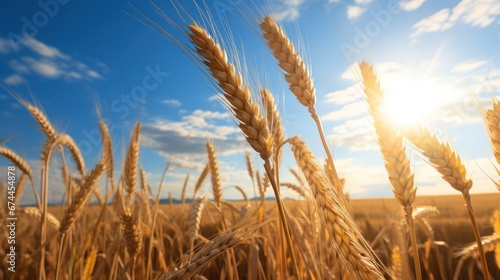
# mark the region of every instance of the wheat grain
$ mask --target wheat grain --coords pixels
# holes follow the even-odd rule
[[[260,91],[261,95],[261,99],[265,109],[266,117],[269,131],[273,132],[272,133],[273,143],[273,156],[279,160],[278,148],[284,140],[284,131],[280,115],[275,103],[274,97],[268,89],[261,89]]]

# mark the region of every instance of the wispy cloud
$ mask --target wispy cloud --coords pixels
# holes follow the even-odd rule
[[[426,0],[403,0],[399,2],[400,9],[401,8],[406,11],[413,11],[418,9],[425,1]]]
[[[478,61],[469,61],[461,63],[452,68],[452,72],[457,73],[468,73],[477,69],[487,64],[489,62],[486,60],[480,60]]]
[[[177,107],[181,106],[181,102],[179,100],[173,99],[168,99],[166,100],[162,100],[161,103],[164,104],[169,105],[167,106]]]
[[[453,9],[446,8],[439,11],[430,16],[423,19],[413,25],[414,32],[410,35],[413,39],[425,33],[444,31],[451,28],[459,23],[470,25],[482,28],[488,26],[497,20],[500,15],[500,2],[489,0],[462,0]]]
[[[68,80],[89,80],[103,79],[102,74],[107,72],[107,66],[101,63],[95,63],[96,70],[87,64],[75,59],[56,48],[48,45],[33,38],[28,38],[22,40],[18,50],[20,53],[16,54],[16,58],[9,61],[8,64],[14,72],[7,77],[3,79],[4,82],[11,85],[19,84],[21,82],[29,80],[27,76],[34,75],[49,79],[57,79],[62,78]],[[11,54],[13,50],[9,44],[8,40],[0,37],[0,54],[7,55]]]
[[[277,8],[276,7],[277,11],[274,15],[275,19],[279,21],[289,21],[297,19],[300,15],[300,8],[303,3],[304,3],[304,0],[283,0],[279,2],[281,3],[276,4]]]
[[[24,82],[24,79],[20,76],[16,74],[13,74],[3,79],[3,82],[8,85],[13,86],[18,85]]]
[[[364,8],[360,6],[353,5],[349,5],[347,8],[347,18],[350,20],[355,20],[359,18],[365,11],[365,8]]]

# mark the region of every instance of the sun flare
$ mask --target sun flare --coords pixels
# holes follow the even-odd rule
[[[447,92],[435,81],[429,78],[418,77],[406,77],[402,75],[393,81],[397,81],[390,84],[386,88],[384,96],[383,110],[390,120],[395,124],[399,126],[407,126],[432,120],[432,116],[438,113],[437,109],[445,103],[444,97]]]

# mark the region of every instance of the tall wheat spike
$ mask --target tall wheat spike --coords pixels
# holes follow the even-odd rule
[[[319,116],[314,106],[316,102],[315,88],[309,72],[302,59],[285,33],[269,15],[261,21],[260,26],[264,33],[263,35],[278,62],[279,65],[285,73],[285,78],[288,82],[290,91],[294,94],[300,103],[307,108],[316,124],[319,135],[331,168],[330,172],[334,182],[333,186],[340,192],[341,188],[336,169],[334,164],[332,155],[327,144]]]
[[[129,195],[133,194],[135,190],[135,186],[137,178],[138,167],[140,138],[141,124],[138,122],[135,126],[131,137],[124,165],[123,172],[124,181],[127,188],[126,188]]]
[[[112,142],[109,130],[106,124],[102,119],[99,123],[100,131],[102,139],[103,151],[103,161],[106,163],[107,171],[108,178],[112,181],[114,178],[114,162],[113,151]]]
[[[269,131],[272,131],[273,143],[273,154],[279,161],[279,156],[278,149],[279,145],[284,141],[284,131],[281,118],[278,110],[273,96],[271,92],[267,89],[261,89],[260,91],[262,103],[264,105],[268,127]]]
[[[363,79],[363,84],[367,102],[369,104],[370,112],[373,118],[378,141],[385,163],[385,167],[388,173],[393,192],[398,202],[404,210],[405,214],[405,218],[408,225],[414,254],[415,271],[417,279],[422,279],[421,271],[413,220],[412,211],[412,206],[416,197],[416,188],[414,184],[414,176],[411,170],[410,165],[403,142],[403,137],[400,132],[393,128],[382,110],[382,105],[384,100],[384,96],[379,82],[371,65],[365,62],[363,62],[359,65]]]
[[[187,174],[184,182],[183,185],[181,196],[181,203],[184,204],[185,204],[186,199],[186,195],[187,187],[190,175],[191,174]]]
[[[486,110],[483,114],[485,122],[490,138],[492,146],[493,153],[497,163],[500,164],[500,102],[494,97],[492,109]],[[495,183],[496,187],[500,190],[500,183]],[[500,169],[496,168],[498,175],[500,175]]]
[[[216,156],[214,148],[211,142],[207,142],[206,145],[207,154],[210,167],[210,172],[212,184],[212,188],[215,202],[219,207],[221,206],[222,198],[222,188],[220,178],[220,173]]]
[[[333,236],[334,253],[348,271],[349,275],[357,279],[384,279],[377,266],[373,253],[367,244],[360,244],[361,234],[348,212],[335,189],[329,186],[329,182],[312,154],[306,145],[297,135],[289,140],[297,164],[302,171],[310,187],[329,231]]]
[[[271,140],[265,118],[262,117],[257,103],[253,101],[249,88],[243,84],[241,75],[235,71],[233,64],[228,63],[226,54],[221,48],[206,31],[206,30],[195,23],[188,26],[190,31],[189,36],[192,42],[195,46],[200,59],[206,66],[222,91],[222,95],[226,103],[228,108],[234,116],[237,123],[251,147],[260,155],[262,159],[268,159],[271,155]]]

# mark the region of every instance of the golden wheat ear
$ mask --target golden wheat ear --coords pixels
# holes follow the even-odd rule
[[[199,58],[204,64],[221,90],[223,99],[245,137],[250,146],[265,160],[270,158],[272,150],[272,144],[265,118],[261,114],[258,104],[252,100],[252,96],[248,87],[243,83],[241,74],[237,73],[233,64],[228,62],[226,54],[208,33],[205,29],[195,23],[188,26],[190,31],[189,37],[194,45]]]

